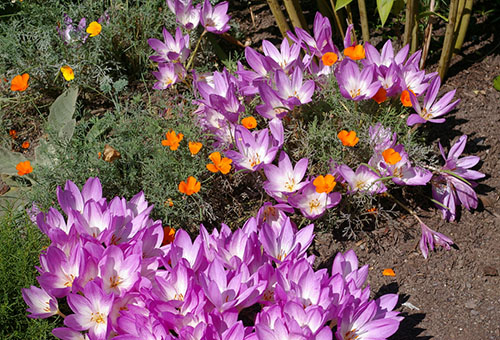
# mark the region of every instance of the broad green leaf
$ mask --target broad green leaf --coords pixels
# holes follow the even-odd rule
[[[70,141],[74,132],[76,124],[76,120],[74,119],[69,120],[71,121],[67,121],[65,125],[59,130],[59,134],[58,135],[60,139],[66,142]]]
[[[395,0],[377,0],[377,7],[381,21],[383,27],[391,11],[394,1]]]
[[[59,135],[60,131],[67,125],[70,120],[71,122],[76,106],[76,102],[78,95],[78,88],[72,87],[67,90],[59,96],[51,106],[50,111],[48,118],[48,124],[47,128],[55,132]]]
[[[493,84],[494,88],[498,91],[500,91],[500,75],[498,76],[494,79]]]
[[[16,165],[21,162],[28,160],[22,154],[13,152],[2,147],[0,147],[0,174],[17,175]]]
[[[345,7],[345,6],[350,4],[353,0],[338,0],[336,4],[335,5],[335,11],[337,11],[342,8]]]
[[[392,6],[391,13],[394,15],[399,15],[401,12],[405,7],[405,0],[394,0],[394,2]]]

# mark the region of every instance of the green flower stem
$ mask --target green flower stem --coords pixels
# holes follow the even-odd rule
[[[194,51],[193,51],[189,60],[186,66],[186,71],[188,72],[190,69],[193,62],[195,56],[198,50],[202,40],[205,35],[206,35],[207,31],[205,29],[200,36],[195,47]]]

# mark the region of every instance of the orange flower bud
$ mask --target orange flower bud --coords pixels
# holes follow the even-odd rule
[[[30,147],[30,143],[27,141],[25,141],[23,142],[21,147],[24,149],[28,149]]]
[[[199,142],[191,142],[191,140],[188,144],[189,149],[192,155],[196,155],[201,149],[203,145]]]

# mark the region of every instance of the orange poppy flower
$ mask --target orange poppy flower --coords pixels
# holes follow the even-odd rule
[[[74,79],[74,72],[72,68],[70,66],[66,65],[64,67],[63,65],[60,69],[61,72],[66,81],[70,81]]]
[[[322,57],[322,61],[325,66],[330,66],[334,64],[338,59],[338,57],[336,53],[332,52],[326,52]]]
[[[252,116],[248,116],[250,117],[243,118],[241,122],[241,123],[245,128],[249,129],[249,130],[254,128],[257,126],[257,122],[255,118]]]
[[[178,188],[180,192],[185,194],[188,195],[188,196],[198,192],[199,191],[201,187],[201,183],[196,180],[193,176],[189,176],[187,180],[187,182],[181,181],[179,184]]]
[[[27,73],[22,74],[24,75],[18,75],[13,78],[11,82],[11,90],[14,91],[21,91],[21,92],[26,90],[28,86],[29,74]]]
[[[386,163],[391,164],[389,165],[394,165],[399,162],[402,158],[399,153],[394,150],[393,148],[389,148],[382,152],[382,155]]]
[[[227,174],[231,169],[231,167],[232,159],[228,158],[225,157],[221,159],[221,156],[219,152],[214,152],[209,155],[209,159],[213,162],[206,165],[207,169],[212,172],[216,174],[219,170],[222,174]]]
[[[388,99],[386,94],[387,94],[386,90],[382,87],[380,87],[376,94],[371,98],[376,101],[379,105],[380,104]]]
[[[25,141],[23,142],[21,147],[24,149],[28,149],[30,147],[30,143],[27,141]]]
[[[32,165],[31,167],[30,161],[24,161],[17,164],[16,169],[17,171],[18,169],[18,175],[21,176],[31,173],[33,170]]]
[[[17,137],[17,131],[13,129],[9,130],[9,135],[14,139],[18,138]]]
[[[327,174],[326,176],[321,175],[317,176],[313,182],[313,184],[316,188],[316,192],[321,193],[329,193],[332,191],[336,184],[335,179],[331,174]]]
[[[412,90],[404,90],[401,94],[400,99],[403,105],[403,106],[407,107],[411,107],[412,105],[410,97],[409,92],[410,91],[415,95],[415,94]]]
[[[89,36],[92,37],[96,36],[101,33],[102,27],[98,22],[94,21],[90,23],[86,30],[87,33],[91,35]]]
[[[354,45],[356,46],[351,46],[344,49],[344,54],[345,56],[350,58],[353,60],[360,60],[365,58],[365,51],[363,46],[361,45]]]
[[[384,269],[382,274],[385,276],[390,276],[395,277],[396,275],[394,271],[392,270],[394,269],[386,268],[388,269]]]
[[[162,243],[162,246],[169,244],[173,242],[175,238],[175,234],[176,230],[175,229],[168,226],[165,226],[163,229],[164,235]]]
[[[355,131],[351,131],[347,132],[346,130],[343,130],[339,132],[337,136],[341,141],[344,146],[348,146],[352,147],[356,145],[358,143],[359,139],[360,138],[356,137],[356,133]]]
[[[162,142],[161,142],[163,146],[169,146],[171,150],[177,150],[179,146],[180,140],[181,142],[184,136],[182,133],[176,134],[173,130],[171,131],[166,133],[166,140],[162,140]]]
[[[191,142],[191,140],[188,144],[189,149],[192,155],[196,155],[200,150],[202,147],[202,143],[198,142]]]

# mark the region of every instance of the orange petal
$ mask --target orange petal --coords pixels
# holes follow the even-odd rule
[[[384,269],[382,274],[385,276],[390,276],[395,277],[396,275],[394,271],[392,270],[394,269],[386,268],[388,269]]]

